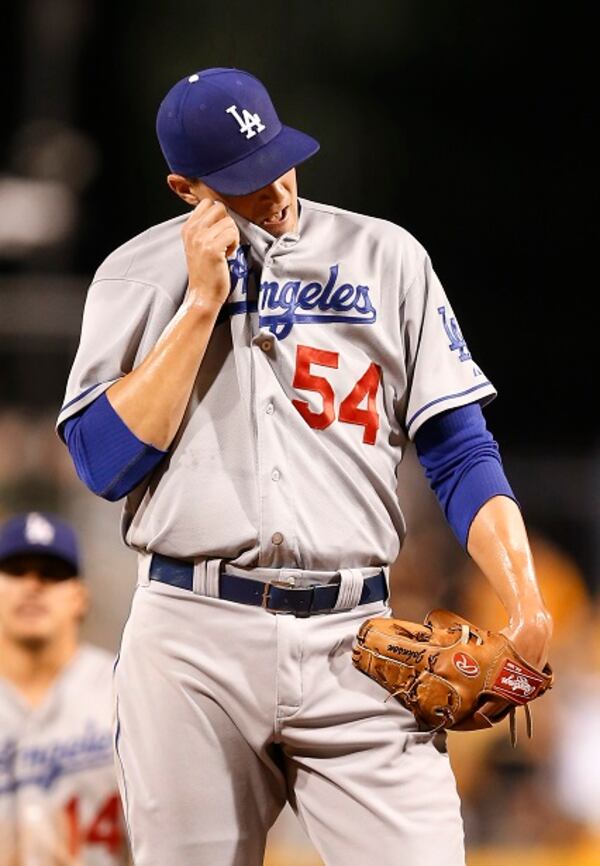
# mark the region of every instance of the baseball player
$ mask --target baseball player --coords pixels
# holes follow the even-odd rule
[[[443,738],[419,729],[412,714],[351,666],[351,645],[364,619],[389,614],[387,577],[406,531],[396,495],[396,471],[409,440],[415,440],[422,463],[454,531],[486,574],[507,609],[507,632],[531,664],[544,663],[551,625],[537,586],[524,525],[480,409],[496,392],[471,355],[425,249],[401,227],[297,197],[296,167],[319,150],[315,139],[281,123],[264,85],[244,70],[217,68],[193,73],[170,88],[158,111],[156,131],[169,168],[168,185],[193,211],[147,230],[110,254],[96,273],[87,298],[81,338],[57,424],[82,478],[94,492],[112,500],[127,496],[123,517],[124,541],[139,553],[139,578],[116,672],[120,782],[137,866],[261,864],[267,832],[287,799],[328,866],[376,861],[382,865],[465,862],[460,808]]]
[[[112,740],[112,657],[102,649],[78,643],[79,624],[88,607],[88,594],[81,580],[77,539],[71,526],[53,516],[34,512],[15,516],[0,527],[0,866],[122,866],[128,861],[123,820],[114,767]]]

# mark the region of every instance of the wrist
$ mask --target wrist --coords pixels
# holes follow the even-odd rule
[[[553,620],[550,611],[541,603],[535,607],[531,606],[524,607],[515,612],[509,614],[509,623],[510,627],[526,628],[551,634],[553,629]]]
[[[193,318],[203,322],[217,318],[225,299],[222,300],[215,297],[209,297],[200,294],[190,289],[182,304],[181,311],[187,317]]]

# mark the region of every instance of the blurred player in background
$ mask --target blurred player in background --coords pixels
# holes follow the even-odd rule
[[[33,512],[15,516],[0,526],[0,866],[119,866],[128,862],[123,821],[114,770],[112,743],[112,656],[102,649],[80,643],[79,629],[88,607],[88,591],[82,581],[77,538],[71,526],[53,516]]]

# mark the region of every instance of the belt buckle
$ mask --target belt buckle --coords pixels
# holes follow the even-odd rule
[[[290,614],[299,617],[310,616],[310,611],[299,611],[269,607],[270,593],[272,587],[285,589],[291,592],[298,591],[299,588],[293,586],[289,580],[272,580],[264,584],[261,601],[261,608],[271,613]]]
[[[274,608],[270,608],[268,605],[270,598],[270,592],[272,587],[275,587],[289,589],[293,589],[293,588],[288,581],[273,580],[264,583],[261,601],[261,608],[269,612],[276,613],[289,613],[292,611],[286,611]]]

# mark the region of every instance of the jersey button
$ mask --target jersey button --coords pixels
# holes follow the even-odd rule
[[[276,482],[280,480],[281,475],[279,470],[275,468],[272,472],[271,477],[274,482]]]
[[[274,405],[271,403],[269,403],[266,408],[266,412],[268,415],[272,415],[274,412]]]
[[[267,352],[271,350],[273,345],[273,341],[268,339],[264,339],[260,344],[261,349],[265,352]]]
[[[275,532],[272,536],[271,540],[274,545],[278,546],[282,544],[284,540],[284,535],[280,532]]]

